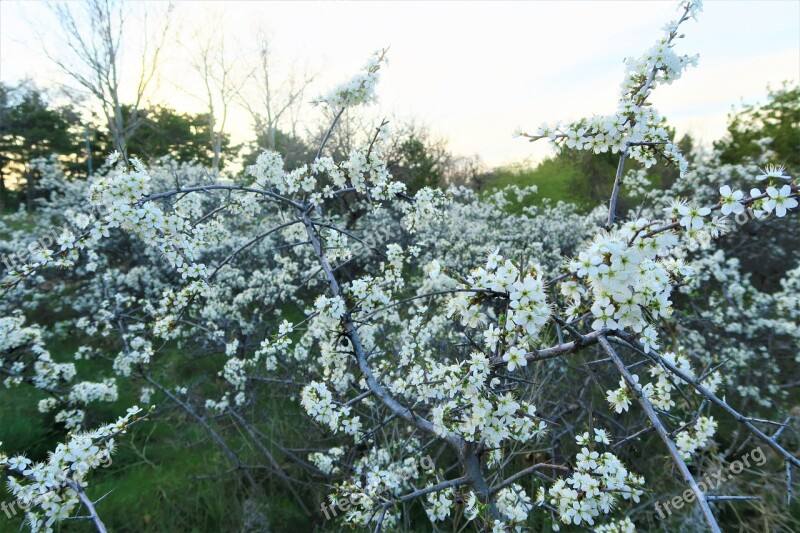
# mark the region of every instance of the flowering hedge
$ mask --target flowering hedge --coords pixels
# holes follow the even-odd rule
[[[143,404],[164,402],[178,406],[207,433],[237,472],[258,486],[260,468],[271,468],[304,510],[311,495],[266,452],[268,466],[246,463],[228,443],[218,421],[229,420],[257,447],[266,450],[258,425],[276,414],[259,411],[259,398],[274,387],[284,391],[307,413],[307,437],[317,450],[303,457],[286,452],[327,494],[318,513],[349,525],[377,530],[405,528],[415,506],[423,507],[433,529],[535,530],[567,524],[606,532],[656,528],[652,503],[686,489],[693,511],[671,517],[679,527],[718,530],[721,507],[751,495],[712,495],[697,480],[732,457],[719,444],[759,443],[785,465],[788,488],[797,464],[789,423],[761,418],[762,413],[786,415],[786,367],[796,370],[800,311],[800,264],[787,264],[776,291],[757,288],[721,243],[747,239],[743,222],[774,231],[789,227],[798,203],[798,181],[768,159],[723,167],[713,152],[689,164],[649,100],[654,89],[677,80],[697,58],[676,53],[682,26],[700,13],[700,1],[689,1],[645,54],[629,61],[616,113],[546,126],[525,137],[575,149],[617,153],[620,158],[609,203],[584,216],[563,202],[509,212],[510,197],[535,194],[535,187],[506,189],[484,196],[463,188],[420,190],[412,195],[388,171],[382,148],[391,133],[384,121],[363,146],[337,162],[324,149],[344,110],[372,103],[386,52],[377,52],[359,75],[318,100],[335,118],[312,163],[287,170],[279,153],[264,152],[242,180],[209,176],[200,166],[166,160],[150,167],[113,153],[99,175],[84,183],[65,179],[54,159],[36,162],[53,196],[40,204],[39,231],[60,223],[48,244],[30,241],[30,233],[11,229],[3,251],[17,254],[3,280],[0,365],[7,386],[31,386],[48,395],[38,406],[71,432],[47,462],[34,462],[20,455],[0,455],[12,495],[25,505],[30,529],[52,531],[58,521],[79,514],[103,531],[102,508],[86,495],[88,473],[114,452],[113,438],[139,419],[137,407],[115,423],[89,432],[83,427],[93,402],[115,402],[119,382],[136,386]],[[45,306],[78,314],[52,324],[53,335],[79,335],[82,340],[74,359],[107,358],[108,378],[81,382],[74,363],[54,361],[47,351],[47,333],[24,317]],[[616,210],[620,188],[648,190],[646,169],[625,170],[627,159],[648,167],[660,158],[680,168],[680,182],[628,215]],[[176,385],[164,381],[157,370],[174,348],[190,361],[204,353],[225,356],[212,375],[197,375]],[[421,456],[433,457],[434,468],[419,468]]]

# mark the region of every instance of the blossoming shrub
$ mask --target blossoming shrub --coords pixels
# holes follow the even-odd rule
[[[483,195],[464,189],[421,189],[412,195],[389,172],[383,149],[390,132],[383,122],[363,145],[339,161],[325,154],[326,136],[311,163],[287,170],[279,153],[263,152],[242,179],[209,176],[199,166],[166,160],[150,167],[113,153],[103,170],[86,183],[66,181],[53,161],[38,161],[54,195],[42,204],[37,231],[56,223],[55,237],[28,246],[29,232],[9,229],[5,251],[28,249],[3,277],[0,365],[7,386],[33,386],[52,395],[39,406],[71,432],[47,464],[16,456],[0,463],[6,471],[24,476],[50,475],[43,486],[10,481],[12,495],[37,507],[27,517],[32,529],[52,530],[58,520],[79,514],[103,531],[102,508],[86,496],[84,473],[114,449],[106,437],[127,427],[134,412],[111,429],[83,432],[91,402],[115,400],[117,386],[135,387],[141,402],[173,405],[204,430],[224,461],[214,472],[241,476],[255,495],[270,475],[314,519],[374,529],[540,530],[568,525],[603,531],[653,530],[661,518],[652,507],[663,498],[689,494],[693,504],[668,517],[670,527],[718,531],[728,505],[749,505],[724,492],[732,483],[712,488],[697,481],[722,467],[749,443],[760,442],[791,474],[798,465],[788,411],[797,362],[800,270],[795,252],[789,252],[777,287],[754,284],[736,257],[738,243],[750,244],[749,227],[779,232],[796,224],[797,180],[765,160],[722,166],[712,153],[690,166],[648,99],[655,88],[678,79],[695,58],[675,52],[682,25],[700,12],[700,2],[686,2],[657,43],[638,59],[629,60],[618,109],[610,115],[542,127],[531,139],[549,138],[559,147],[621,154],[610,203],[583,217],[571,205],[546,203],[510,213],[512,198],[535,194],[534,188],[511,188]],[[681,180],[628,215],[615,209],[620,187],[647,188],[646,172],[625,175],[626,158],[649,166],[659,157],[679,167]],[[318,101],[334,116],[332,132],[345,109],[370,103],[386,56],[379,51],[360,74]],[[46,342],[72,335],[83,339],[73,358],[105,360],[106,375],[79,377],[74,364],[49,359]],[[285,396],[306,415],[281,432],[267,431],[282,415],[264,408],[266,397]],[[736,485],[747,496],[762,496],[781,524],[792,516],[755,485]],[[302,433],[302,452],[285,444],[296,429]],[[179,381],[171,379],[178,364],[188,368]],[[422,456],[434,458],[432,468],[418,467]],[[46,319],[37,325],[19,312]]]

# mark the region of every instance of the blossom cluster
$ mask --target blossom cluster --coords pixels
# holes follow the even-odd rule
[[[328,94],[317,99],[317,103],[325,103],[334,109],[352,107],[374,102],[376,98],[375,88],[379,80],[379,69],[386,63],[385,50],[375,52],[363,69],[363,72],[337,87]]]
[[[146,199],[151,179],[143,164],[134,158],[127,169],[125,163],[119,163],[116,171],[95,181],[89,189],[90,201],[95,205],[104,207],[109,211],[102,219],[95,222],[91,230],[91,235],[96,239],[108,237],[110,229],[118,227],[136,234],[144,242],[159,249],[166,260],[186,278],[196,278],[204,276],[206,268],[203,264],[196,262],[203,241],[202,232],[193,230],[187,219],[177,212],[166,213],[153,202]],[[109,159],[110,164],[115,163],[118,156],[112,155]]]
[[[488,327],[482,331],[483,342],[487,353],[492,354],[499,350],[503,352],[503,360],[508,363],[508,370],[512,371],[527,364],[525,357],[526,349],[530,349],[538,343],[540,333],[552,313],[547,299],[541,266],[532,263],[521,265],[502,257],[497,249],[488,255],[485,265],[474,269],[457,284],[456,294],[447,302],[447,317],[460,316],[461,325],[470,328]],[[499,317],[494,309],[484,304],[485,299],[500,296],[508,301],[504,311]],[[436,278],[449,276],[443,272],[437,260],[428,266],[429,275]]]
[[[527,520],[529,512],[533,509],[534,505],[524,489],[518,484],[514,483],[509,486],[502,489],[497,493],[496,500],[498,509],[508,525],[521,524]],[[522,528],[517,528],[518,531]]]
[[[419,450],[419,443],[414,437],[403,442],[393,443],[387,447],[374,447],[351,464],[349,474],[345,479],[334,486],[334,491],[328,498],[333,508],[341,500],[348,500],[354,504],[345,517],[345,522],[353,527],[363,527],[383,516],[383,523],[387,528],[397,527],[401,516],[397,508],[387,507],[385,513],[373,511],[380,505],[384,505],[401,496],[415,486],[425,486],[431,482],[433,464],[428,456],[418,460]],[[451,512],[447,500],[452,504],[452,489],[430,493],[428,500],[433,507],[426,507],[427,515]],[[339,449],[335,448],[331,451],[333,460],[339,460],[343,454]]]
[[[372,202],[392,200],[399,195],[405,195],[407,188],[405,184],[393,178],[387,166],[382,146],[391,132],[385,123],[378,130],[368,149],[364,150],[356,148],[351,150],[346,160],[337,163],[331,156],[320,156],[310,165],[303,165],[291,171],[285,171],[282,156],[276,152],[264,151],[258,157],[255,164],[247,167],[248,174],[255,179],[252,185],[276,191],[285,196],[298,196],[315,205],[320,205],[325,200],[350,192],[363,194]],[[439,207],[447,201],[442,192],[434,189],[424,188],[402,208],[408,217],[407,227],[413,227],[419,219],[435,216]],[[342,239],[341,235],[334,238]]]
[[[125,432],[128,426],[138,420],[141,409],[133,407],[115,422],[88,432],[71,434],[68,441],[57,446],[46,462],[34,462],[23,456],[8,457],[0,452],[0,469],[12,474],[8,479],[8,489],[23,509],[30,509],[26,514],[26,519],[32,531],[52,532],[56,523],[70,518],[80,503],[79,493],[87,486],[87,476],[91,471],[108,462],[115,449],[115,437]]]
[[[610,452],[600,453],[584,445],[576,457],[575,472],[567,478],[560,478],[547,490],[548,502],[557,508],[561,520],[566,524],[583,524],[594,525],[596,519],[601,513],[608,514],[615,508],[619,499],[638,502],[643,492],[644,478],[628,471],[616,455]],[[604,445],[609,443],[603,432],[595,430],[595,441]],[[576,441],[580,445],[589,439],[588,434],[577,435]],[[543,490],[539,495],[540,502],[546,498]]]
[[[715,434],[717,427],[717,422],[711,417],[699,417],[690,430],[686,430],[679,433],[676,439],[676,445],[684,459],[690,459],[697,450],[705,448],[708,444],[711,437]]]
[[[312,418],[318,422],[329,426],[331,430],[335,432],[341,430],[346,434],[356,436],[360,428],[360,416],[350,417],[351,409],[348,405],[341,406],[334,404],[332,394],[322,383],[312,382],[303,389],[301,397],[301,404]]]
[[[670,298],[674,280],[687,281],[693,272],[680,261],[665,259],[671,248],[678,242],[675,233],[665,232],[650,236],[645,231],[652,225],[649,220],[642,218],[626,223],[619,230],[599,233],[585,250],[581,251],[570,266],[578,277],[586,280],[592,298],[591,311],[594,320],[591,328],[615,330],[628,328],[641,335],[641,341],[646,350],[657,347],[657,330],[651,325],[650,320],[669,317],[672,311]],[[568,315],[575,315],[579,309],[580,299],[573,299],[573,304],[568,310]]]
[[[569,123],[542,124],[535,135],[522,134],[533,140],[547,137],[558,147],[563,146],[579,150],[590,150],[596,153],[609,152],[614,153],[623,152],[648,167],[656,162],[655,154],[659,153],[679,167],[682,176],[689,166],[677,145],[670,140],[665,124],[665,120],[648,101],[651,91],[660,84],[669,84],[678,79],[688,67],[696,65],[697,56],[677,55],[674,50],[675,40],[678,35],[679,26],[688,18],[694,18],[702,8],[701,0],[691,0],[682,5],[683,13],[679,19],[666,25],[665,35],[640,57],[626,59],[626,74],[621,86],[622,92],[616,113],[605,116],[598,116]]]

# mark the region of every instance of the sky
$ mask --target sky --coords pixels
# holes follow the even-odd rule
[[[378,87],[379,103],[367,112],[372,116],[391,116],[425,125],[435,137],[446,140],[451,151],[460,155],[478,155],[489,166],[538,161],[550,152],[545,143],[530,143],[512,136],[517,128],[533,132],[541,123],[614,112],[624,71],[623,58],[640,55],[662,35],[661,27],[676,16],[676,1],[594,1],[468,2],[255,2],[176,2],[170,40],[151,100],[167,102],[180,111],[203,112],[200,82],[189,67],[196,34],[224,38],[229,56],[243,74],[255,65],[255,33],[260,27],[269,34],[277,81],[292,72],[316,75],[306,94],[308,101],[355,74],[375,49],[389,47],[389,63]],[[678,53],[699,54],[699,64],[673,85],[657,88],[651,100],[676,129],[708,143],[724,134],[726,117],[734,105],[765,100],[768,84],[776,88],[783,80],[800,81],[800,0],[717,1],[706,1],[698,21],[688,21],[683,27],[686,37],[675,46]],[[66,79],[42,52],[43,46],[54,56],[63,50],[52,15],[42,1],[0,1],[0,80],[7,83],[29,76],[40,86],[57,89]],[[228,123],[234,142],[251,138],[251,119],[242,106],[236,106]],[[156,13],[163,6],[156,2],[130,2],[133,29],[143,13]],[[127,45],[127,72],[135,72],[136,35]],[[300,119],[311,124],[319,110],[304,104]]]

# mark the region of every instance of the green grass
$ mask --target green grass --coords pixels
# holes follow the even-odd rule
[[[103,497],[97,509],[109,530],[117,532],[206,531],[241,531],[245,514],[252,516],[255,509],[266,517],[272,530],[283,531],[294,529],[311,531],[319,520],[319,516],[306,514],[271,472],[263,470],[253,471],[258,487],[251,487],[204,430],[190,417],[157,392],[151,401],[162,410],[148,420],[134,426],[128,434],[119,438],[112,465],[91,472],[87,492],[93,500]],[[46,460],[48,452],[65,439],[64,428],[52,421],[52,414],[38,413],[37,401],[46,396],[26,383],[13,388],[0,387],[0,440],[6,453],[23,454],[34,460]],[[272,387],[256,398],[253,410],[264,421],[256,426],[259,431],[289,447],[302,448],[307,446],[308,421],[297,401],[288,397],[285,390]],[[190,383],[199,376],[215,376],[226,359],[224,355],[199,355],[190,347],[167,346],[152,363],[151,374],[167,388]],[[130,406],[138,404],[138,389],[128,380],[118,379],[119,399],[114,403],[92,403],[87,410],[86,427],[94,427],[114,420]],[[245,464],[267,465],[264,455],[238,430],[224,419],[212,425]],[[99,380],[111,375],[109,359],[117,352],[111,348],[104,351],[105,357],[76,362],[79,380]],[[46,343],[55,361],[70,361],[81,340],[73,336]],[[18,531],[24,514],[20,512],[10,520],[0,512],[0,533]],[[266,443],[271,453],[290,476],[301,477],[301,472],[275,448]],[[320,485],[304,495],[304,504],[314,512],[326,489]],[[60,531],[92,531],[87,522],[70,521],[61,524]],[[195,387],[197,395],[194,404],[202,403],[203,391],[214,389],[213,378]],[[3,482],[0,488],[0,502],[11,502]],[[55,320],[66,318],[58,312],[58,316],[42,317]],[[245,500],[251,501],[246,514],[242,506]]]
[[[511,211],[518,211],[526,205],[541,205],[545,199],[550,199],[555,202],[562,201],[576,204],[582,209],[588,210],[591,206],[591,199],[580,194],[576,194],[576,183],[579,183],[581,177],[578,169],[571,165],[566,165],[553,158],[542,161],[536,168],[530,168],[518,165],[496,168],[491,178],[485,183],[486,191],[494,191],[512,185],[523,187],[535,185],[538,193],[527,197],[521,205],[515,197],[510,197],[512,204]]]
[[[132,431],[114,458],[114,463],[107,469],[97,471],[90,485],[90,497],[97,498],[110,492],[100,505],[102,516],[111,531],[185,531],[218,529],[225,522],[232,526],[239,521],[230,517],[238,511],[236,500],[237,489],[232,476],[216,476],[219,466],[225,465],[225,460],[214,445],[206,440],[201,428],[168,420],[143,423]]]

